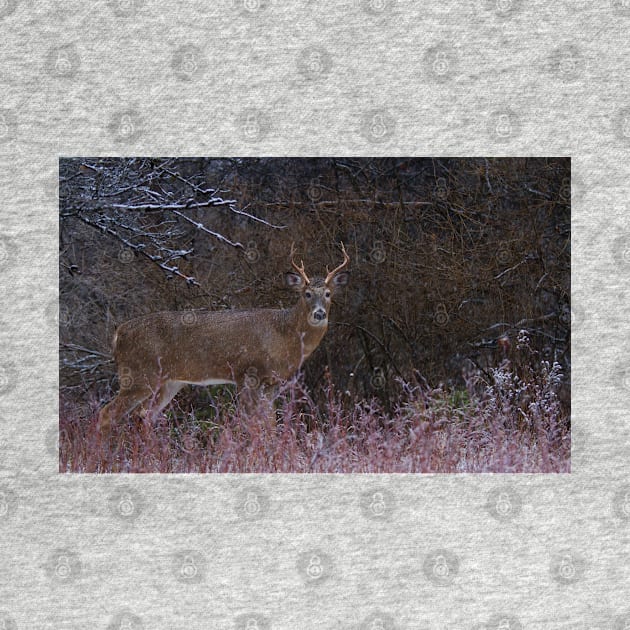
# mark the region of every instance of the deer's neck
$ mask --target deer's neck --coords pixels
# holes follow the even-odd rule
[[[286,311],[286,318],[287,328],[296,332],[296,335],[303,345],[302,351],[305,359],[311,354],[319,344],[327,329],[327,325],[315,327],[310,325],[308,321],[308,312],[298,303],[292,308]]]

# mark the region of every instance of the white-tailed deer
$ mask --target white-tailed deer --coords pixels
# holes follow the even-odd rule
[[[236,383],[238,393],[249,392],[289,378],[296,373],[305,359],[317,348],[327,329],[332,296],[336,288],[347,284],[349,258],[342,243],[343,262],[324,278],[306,276],[303,261],[299,268],[293,259],[293,247],[291,251],[291,263],[295,271],[285,274],[286,284],[300,294],[297,303],[290,309],[258,309],[247,311],[200,311],[158,312],[127,321],[119,326],[114,336],[113,353],[118,369],[120,391],[114,399],[102,408],[99,414],[100,431],[105,432],[121,417],[137,409],[144,415],[158,414],[186,384],[203,385]]]

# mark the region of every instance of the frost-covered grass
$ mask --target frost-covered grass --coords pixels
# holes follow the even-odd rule
[[[325,402],[315,406],[297,378],[283,386],[273,400],[261,400],[255,412],[246,414],[230,401],[194,411],[171,410],[152,424],[132,417],[117,427],[108,441],[102,440],[96,428],[96,414],[85,421],[70,404],[62,404],[60,423],[60,471],[65,472],[121,472],[316,473],[525,472],[570,472],[570,427],[568,410],[563,410],[555,393],[562,377],[558,364],[535,360],[524,369],[514,370],[508,360],[496,368],[468,374],[464,388],[430,387],[420,381],[400,384],[400,401],[389,414],[376,400],[349,402],[328,383]]]

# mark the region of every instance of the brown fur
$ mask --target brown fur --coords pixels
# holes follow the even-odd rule
[[[236,383],[238,392],[257,390],[291,377],[318,346],[327,329],[332,295],[335,288],[347,284],[347,273],[341,271],[349,262],[344,248],[344,262],[324,279],[316,278],[309,280],[303,270],[294,265],[298,273],[287,273],[287,284],[299,292],[299,300],[292,309],[261,309],[246,311],[197,312],[191,311],[154,313],[125,322],[116,330],[113,353],[119,373],[120,393],[99,412],[99,425],[102,431],[108,431],[111,424],[141,405],[143,414],[159,413],[186,383],[201,384],[211,381]],[[153,410],[146,407],[154,399]]]

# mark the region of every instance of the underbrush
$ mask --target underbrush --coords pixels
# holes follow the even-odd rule
[[[152,424],[132,417],[118,425],[108,441],[101,440],[96,427],[96,410],[90,419],[82,418],[73,404],[63,400],[60,406],[60,472],[261,473],[377,473],[570,472],[570,427],[568,410],[562,408],[555,393],[562,376],[558,365],[542,361],[517,374],[507,361],[497,368],[469,374],[462,388],[430,387],[420,380],[399,383],[400,401],[393,411],[387,413],[377,400],[350,402],[328,382],[325,402],[315,405],[297,378],[284,385],[273,399],[261,399],[255,412],[247,414],[230,401],[199,411],[171,409]]]

